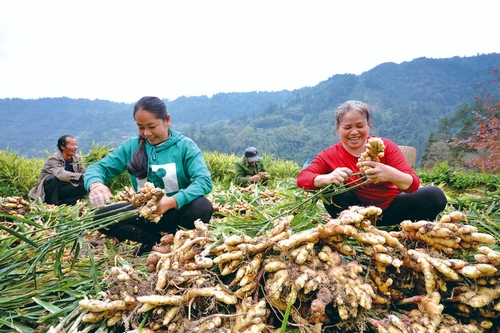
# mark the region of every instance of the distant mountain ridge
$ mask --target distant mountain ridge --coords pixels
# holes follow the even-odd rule
[[[335,75],[313,87],[306,87],[292,91],[233,93],[220,93],[212,96],[184,97],[165,101],[172,116],[172,126],[195,140],[202,150],[240,155],[248,145],[254,145],[261,151],[282,159],[295,161],[301,164],[338,139],[333,135],[334,111],[339,104],[350,99],[357,99],[368,103],[373,107],[374,134],[387,137],[399,144],[415,146],[421,154],[430,133],[435,130],[439,119],[454,112],[463,103],[471,104],[481,91],[493,78],[492,68],[500,66],[500,53],[470,57],[456,57],[445,59],[420,58],[399,64],[385,63],[359,75],[347,74]],[[65,133],[77,137],[81,151],[85,153],[92,148],[92,143],[118,145],[124,138],[137,135],[132,115],[133,104],[119,103],[101,100],[58,98],[44,98],[35,100],[13,99],[0,99],[0,149],[8,149],[29,157],[44,157],[44,151],[54,151],[57,138]]]

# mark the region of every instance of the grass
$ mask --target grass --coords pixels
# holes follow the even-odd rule
[[[94,220],[93,212],[85,208],[84,203],[74,206],[54,206],[34,205],[34,210],[27,212],[24,218],[1,213],[0,232],[0,288],[1,292],[0,305],[0,332],[10,332],[14,329],[24,332],[32,332],[42,330],[53,321],[68,314],[76,308],[78,300],[91,291],[97,292],[101,290],[100,279],[104,269],[114,264],[109,259],[112,247],[101,253],[94,251],[86,238],[91,232],[121,219],[131,216],[135,212],[122,212],[113,217]]]

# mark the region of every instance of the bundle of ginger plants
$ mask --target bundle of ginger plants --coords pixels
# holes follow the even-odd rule
[[[284,324],[304,332],[359,332],[373,330],[380,332],[443,332],[475,329],[479,332],[489,332],[498,318],[496,283],[500,255],[487,246],[494,244],[494,239],[469,225],[462,213],[454,212],[444,216],[438,221],[402,221],[398,231],[387,231],[376,227],[376,222],[382,211],[376,207],[352,206],[335,218],[298,232],[291,231],[295,216],[291,214],[272,219],[271,228],[254,236],[243,233],[213,233],[218,224],[208,225],[197,220],[194,230],[179,230],[175,235],[167,233],[146,260],[149,276],[142,277],[129,268],[113,268],[108,278],[109,288],[101,300],[81,301],[82,322],[105,321],[108,325],[119,324],[129,328],[142,323],[143,329],[161,332],[275,332]],[[469,262],[462,257],[463,251],[480,251],[475,256],[475,262]],[[154,206],[141,200],[137,205]],[[285,317],[289,309],[290,319]]]

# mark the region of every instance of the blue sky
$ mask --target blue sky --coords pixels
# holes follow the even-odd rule
[[[276,91],[315,85],[336,74],[360,74],[384,62],[399,63],[421,57],[444,58],[500,52],[500,39],[498,35],[498,16],[500,5],[498,0],[453,1],[441,0],[399,1],[268,0],[264,1],[210,0],[147,0],[139,1],[121,0],[89,1],[47,0],[0,0],[0,98],[27,98],[60,97],[100,99],[131,103],[146,94],[173,100],[180,96],[208,96],[223,92]]]

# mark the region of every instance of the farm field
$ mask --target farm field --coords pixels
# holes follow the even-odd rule
[[[347,332],[498,332],[500,324],[500,254],[499,245],[500,200],[498,175],[478,174],[452,170],[444,163],[418,173],[424,184],[440,185],[448,196],[448,208],[434,221],[403,221],[395,228],[377,227],[376,221],[381,211],[376,207],[353,207],[334,219],[328,216],[321,203],[338,190],[310,192],[296,188],[295,176],[301,168],[294,164],[264,155],[272,178],[266,186],[235,187],[228,172],[236,156],[207,154],[206,159],[214,181],[214,189],[209,197],[216,211],[210,224],[198,223],[195,230],[182,230],[173,235],[166,235],[151,254],[136,256],[137,244],[104,237],[97,230],[138,211],[118,213],[114,218],[94,219],[94,212],[85,199],[76,206],[52,206],[28,201],[24,194],[32,181],[21,178],[9,188],[3,188],[0,200],[0,332]],[[26,175],[39,166],[39,161],[27,161],[6,152],[5,160],[19,170],[9,174]],[[123,182],[112,185],[117,194],[126,186]]]

